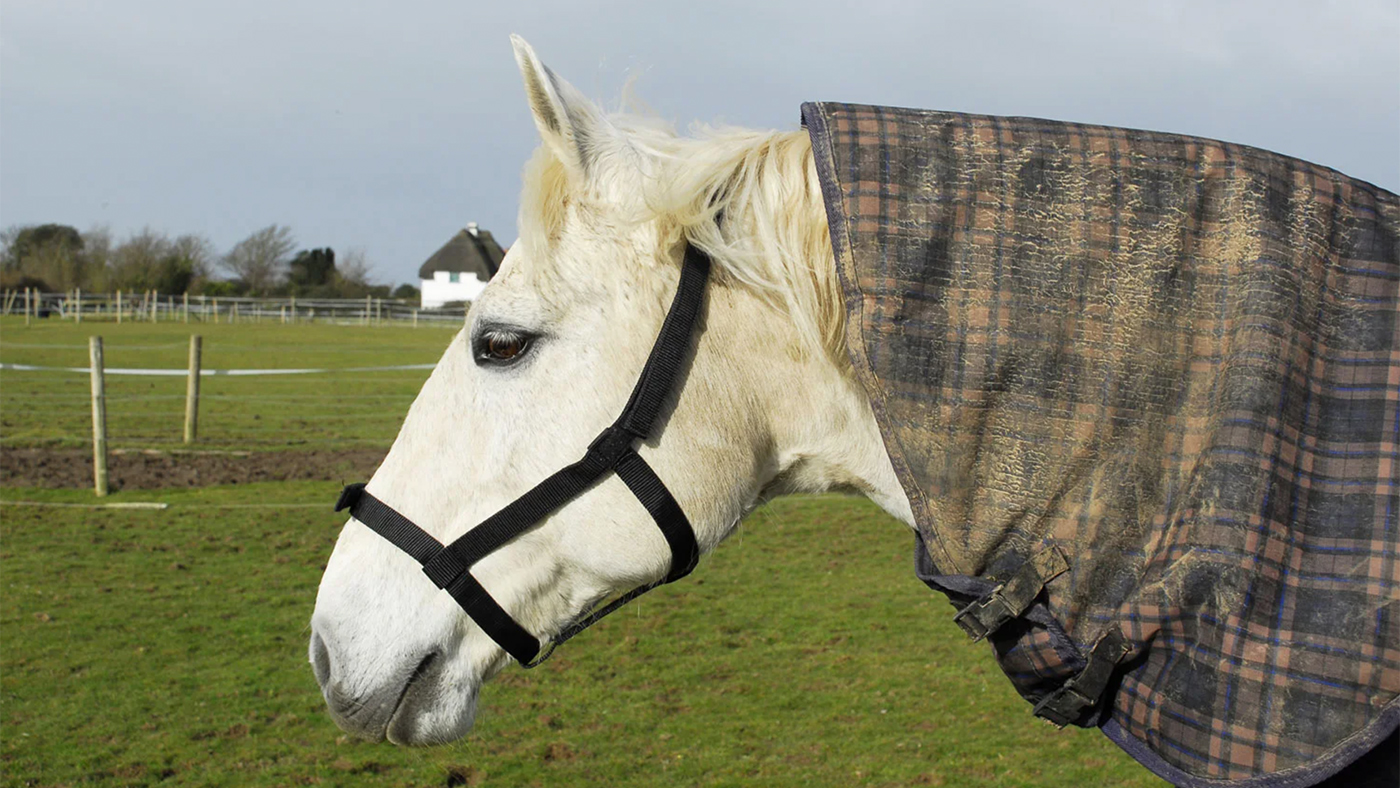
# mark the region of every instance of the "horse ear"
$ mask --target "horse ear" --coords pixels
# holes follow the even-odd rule
[[[599,108],[567,82],[556,75],[538,59],[532,47],[519,35],[512,35],[511,40],[516,60],[523,77],[527,96],[536,125],[545,144],[549,146],[573,175],[580,178],[586,176],[597,146],[608,131],[608,123]]]

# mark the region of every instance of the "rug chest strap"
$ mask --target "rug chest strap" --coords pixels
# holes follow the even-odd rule
[[[1119,661],[1127,651],[1127,640],[1116,626],[1112,626],[1095,644],[1088,656],[1088,664],[1077,674],[1060,687],[1037,702],[1033,710],[1034,714],[1060,727],[1079,722],[1086,711],[1098,706]]]
[[[1041,551],[1023,564],[1007,579],[987,594],[966,605],[955,614],[954,621],[975,641],[982,640],[1008,622],[1022,615],[1051,580],[1068,570],[1068,563],[1058,548],[1052,545]]]

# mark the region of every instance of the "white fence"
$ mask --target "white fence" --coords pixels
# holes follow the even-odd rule
[[[412,300],[368,297],[360,299],[316,299],[291,297],[271,298],[164,295],[153,292],[85,293],[79,290],[62,293],[44,293],[27,289],[0,292],[0,315],[23,314],[26,319],[55,318],[81,322],[85,320],[161,322],[234,322],[326,323],[344,325],[381,325],[389,323],[420,325],[460,325],[464,320],[467,306],[423,310]]]

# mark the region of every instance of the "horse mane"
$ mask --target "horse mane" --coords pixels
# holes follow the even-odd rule
[[[696,127],[693,136],[679,136],[668,126],[642,113],[622,113],[609,116],[609,122],[623,134],[631,148],[622,154],[642,164],[646,184],[636,220],[657,222],[662,246],[668,248],[685,240],[710,254],[718,278],[746,288],[789,315],[805,345],[845,364],[845,315],[835,269],[825,209],[807,132],[762,131],[735,127]],[[564,167],[543,147],[527,166],[521,214],[521,230],[548,239],[561,230],[567,201],[573,197]]]

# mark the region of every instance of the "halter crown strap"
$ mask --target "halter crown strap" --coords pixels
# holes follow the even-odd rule
[[[638,381],[618,419],[591,442],[581,460],[564,467],[446,546],[388,505],[366,491],[363,482],[345,486],[335,510],[349,509],[352,516],[413,557],[436,586],[447,591],[485,632],[523,666],[533,667],[551,653],[539,658],[541,643],[518,623],[489,594],[470,573],[471,567],[586,490],[607,473],[614,471],[649,512],[671,549],[670,569],[663,580],[634,589],[598,611],[581,615],[552,640],[551,649],[632,599],[663,583],[674,582],[692,571],[700,555],[688,518],[662,481],[634,448],[636,441],[648,438],[663,404],[676,385],[704,295],[711,260],[703,251],[687,246],[679,287]]]

